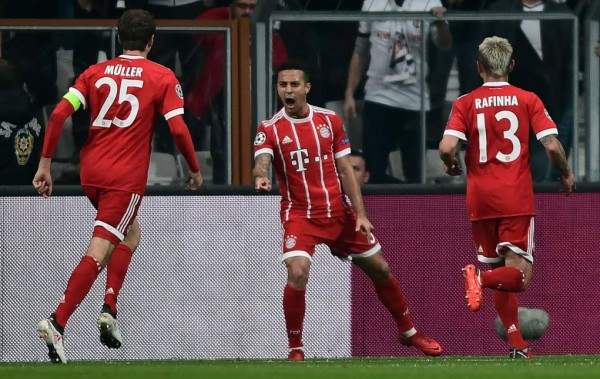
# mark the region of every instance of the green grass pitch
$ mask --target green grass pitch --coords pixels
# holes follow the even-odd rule
[[[219,379],[223,378],[258,379],[351,379],[355,378],[384,379],[438,378],[443,379],[475,378],[480,379],[514,379],[555,378],[559,379],[576,378],[600,378],[600,356],[538,356],[531,360],[510,360],[506,357],[473,357],[407,358],[339,359],[325,360],[311,359],[301,362],[290,362],[283,360],[215,360],[193,361],[135,361],[71,362],[66,365],[55,365],[48,363],[0,363],[0,378],[13,379],[73,379],[77,378],[94,379],[185,379]]]

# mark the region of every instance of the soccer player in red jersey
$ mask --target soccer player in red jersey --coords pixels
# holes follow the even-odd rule
[[[399,284],[383,256],[379,242],[373,234],[374,228],[367,216],[360,189],[349,156],[351,148],[340,117],[333,111],[307,104],[307,95],[311,86],[306,66],[288,61],[278,68],[277,90],[284,107],[270,119],[259,124],[254,143],[255,163],[253,174],[256,191],[270,191],[273,187],[268,175],[272,164],[280,186],[280,193],[282,197],[280,214],[284,232],[282,261],[286,264],[288,277],[283,296],[283,307],[289,344],[289,360],[304,360],[302,333],[305,310],[305,293],[312,258],[317,244],[326,244],[334,255],[340,258],[348,258],[363,271],[372,281],[379,299],[392,315],[398,327],[400,342],[408,346],[414,346],[427,355],[436,356],[442,354],[442,347],[435,341],[415,329],[408,308],[408,304]],[[352,203],[347,203],[345,194]]]
[[[154,41],[155,23],[152,14],[141,10],[129,10],[122,15],[118,23],[119,41],[123,48],[123,55],[105,62],[93,65],[80,75],[50,116],[38,170],[32,184],[41,196],[48,197],[52,194],[51,160],[65,120],[81,106],[91,108],[91,122],[88,140],[81,151],[81,182],[84,192],[97,211],[92,238],[87,249],[87,253],[71,274],[63,298],[50,318],[39,321],[37,329],[48,348],[51,361],[55,363],[67,363],[63,343],[64,328],[69,318],[87,294],[102,269],[107,266],[106,290],[103,307],[97,322],[102,343],[110,348],[120,348],[122,340],[116,321],[117,310],[116,304],[132,255],[140,240],[141,232],[136,216],[146,187],[155,117],[159,113],[165,117],[178,147],[184,156],[190,168],[185,189],[196,190],[203,183],[191,138],[183,117],[183,97],[181,87],[172,71],[146,59]]]
[[[512,58],[513,48],[505,38],[489,37],[480,44],[477,65],[478,71],[484,82],[482,86],[456,100],[439,147],[440,156],[444,164],[446,173],[453,176],[461,174],[462,170],[456,155],[459,140],[468,141],[465,157],[467,176],[467,205],[479,261],[491,265],[492,270],[480,272],[473,263],[464,267],[465,284],[467,303],[470,310],[477,311],[481,306],[483,298],[482,288],[492,289],[492,301],[507,332],[511,358],[529,358],[533,357],[527,342],[522,338],[518,318],[518,302],[516,293],[524,291],[529,285],[532,272],[534,241],[534,196],[529,161],[529,133],[533,132],[544,147],[548,157],[559,171],[562,190],[568,195],[575,189],[575,177],[569,166],[562,146],[557,139],[557,127],[548,114],[538,96],[508,84],[508,76],[515,64]]]

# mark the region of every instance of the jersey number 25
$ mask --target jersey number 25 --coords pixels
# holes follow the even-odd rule
[[[96,89],[104,85],[109,86],[109,92],[97,116],[93,121],[92,126],[104,127],[108,128],[112,123],[118,127],[125,128],[132,125],[139,111],[139,99],[133,94],[127,92],[130,87],[141,88],[143,87],[143,81],[137,80],[125,79],[121,80],[120,87],[116,81],[110,77],[103,77],[95,82]],[[106,115],[115,102],[116,99],[118,104],[120,104],[127,102],[131,105],[131,110],[128,116],[124,120],[115,116],[112,120],[105,119]]]

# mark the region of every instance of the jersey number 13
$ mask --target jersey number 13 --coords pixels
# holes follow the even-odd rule
[[[517,116],[511,111],[503,110],[495,114],[495,119],[498,121],[505,119],[509,121],[510,128],[503,132],[503,137],[512,143],[512,151],[506,154],[499,152],[496,154],[495,158],[502,162],[511,162],[517,159],[521,151],[521,142],[515,134],[518,130],[519,124]],[[488,161],[487,150],[487,136],[485,119],[485,115],[482,113],[477,113],[477,127],[479,135],[479,162],[484,163]]]

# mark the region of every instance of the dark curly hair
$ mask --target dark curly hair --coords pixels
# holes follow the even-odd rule
[[[278,67],[277,68],[277,73],[287,70],[295,70],[302,71],[304,75],[304,80],[306,83],[310,83],[310,76],[308,66],[303,63],[298,61],[294,61],[290,60],[282,64]]]
[[[156,27],[154,17],[148,11],[137,9],[132,9],[123,13],[118,22],[118,29],[119,41],[124,50],[132,50],[143,51],[155,33]]]

